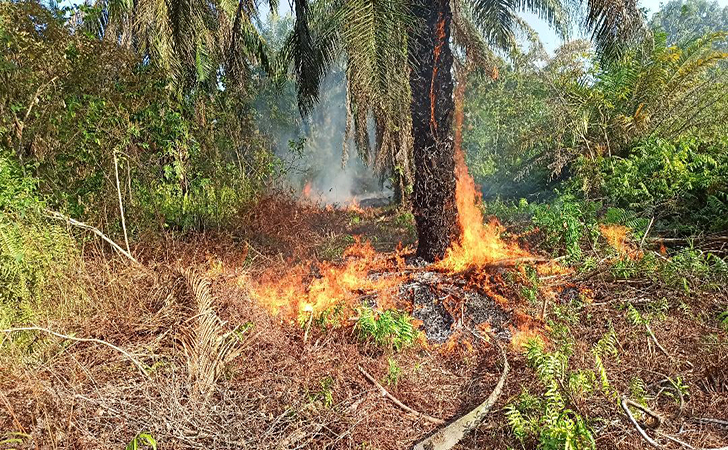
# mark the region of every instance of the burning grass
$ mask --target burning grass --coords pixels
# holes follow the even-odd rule
[[[144,376],[123,356],[109,347],[39,335],[14,336],[3,340],[0,380],[0,429],[13,431],[27,448],[122,448],[139,432],[150,432],[163,448],[357,448],[365,445],[380,449],[405,449],[435,429],[437,425],[407,413],[386,398],[357,368],[362,367],[399,400],[420,413],[447,421],[456,418],[484,401],[498,381],[501,372],[499,352],[474,338],[471,330],[486,330],[511,343],[507,356],[512,369],[500,400],[489,419],[456,448],[537,447],[538,441],[528,434],[521,443],[512,430],[502,407],[521,401],[524,389],[537,398],[545,389],[520,346],[537,337],[545,342],[543,352],[568,354],[568,376],[596,374],[590,393],[567,390],[567,407],[588,420],[599,448],[647,448],[614,400],[615,394],[641,400],[667,420],[663,430],[697,447],[719,446],[728,437],[718,426],[694,421],[696,417],[722,418],[728,407],[728,380],[725,375],[727,333],[710,319],[719,314],[720,298],[697,295],[679,297],[648,284],[619,283],[595,277],[583,279],[554,263],[526,267],[521,250],[508,254],[509,243],[497,243],[509,265],[491,259],[452,268],[420,265],[407,247],[396,249],[394,241],[405,234],[394,213],[366,210],[358,224],[350,221],[353,213],[266,199],[270,226],[263,214],[246,217],[245,240],[236,234],[199,236],[165,241],[135,251],[147,268],[142,270],[87,249],[85,257],[91,298],[84,308],[39,324],[60,332],[104,340],[124,349],[146,366]],[[318,259],[319,249],[328,241],[358,230],[379,241],[357,241],[332,262]],[[401,322],[398,333],[409,333],[406,323],[420,328],[427,340],[408,339],[409,345],[395,345],[377,321]],[[601,359],[609,390],[602,390],[594,357],[595,346],[613,329],[618,355],[604,354]],[[627,302],[649,323],[654,338],[627,317]],[[685,387],[681,407],[678,393],[666,379]],[[179,268],[194,268],[198,278]],[[526,289],[536,289],[533,299],[524,293]],[[654,344],[659,341],[667,356]]]

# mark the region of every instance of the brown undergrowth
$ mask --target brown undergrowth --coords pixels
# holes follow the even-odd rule
[[[350,324],[326,329],[313,325],[306,336],[305,326],[273,315],[251,298],[239,280],[275,266],[281,270],[300,260],[336,258],[336,252],[327,253],[332,241],[353,233],[380,238],[373,244],[391,252],[397,239],[412,236],[395,212],[368,211],[364,213],[330,210],[269,198],[256,214],[241,219],[241,229],[225,234],[192,235],[153,241],[133,250],[146,268],[133,267],[93,246],[85,249],[88,299],[74,311],[41,319],[38,325],[70,335],[100,339],[123,348],[147,368],[142,375],[125,356],[108,347],[35,334],[3,336],[0,376],[0,427],[9,448],[56,448],[121,449],[139,433],[151,433],[162,448],[345,448],[406,449],[437,427],[421,418],[408,415],[387,399],[358,370],[359,365],[382,383],[391,394],[416,411],[451,421],[483,401],[497,383],[501,369],[497,350],[470,338],[463,327],[444,345],[419,345],[395,352],[359,338]],[[644,402],[665,419],[662,430],[697,448],[726,445],[728,432],[714,424],[696,423],[696,417],[726,418],[728,407],[728,334],[711,318],[726,301],[724,293],[681,295],[657,287],[592,278],[558,288],[548,306],[545,322],[531,319],[532,332],[546,336],[548,348],[558,348],[561,337],[572,342],[569,363],[572,369],[593,369],[593,345],[612,328],[617,333],[619,358],[603,360],[611,388],[619,396],[635,397],[635,379],[642,380]],[[507,350],[511,371],[503,393],[488,419],[456,448],[536,448],[537,442],[519,441],[508,426],[502,407],[515,400],[524,388],[537,395],[543,391],[522,352],[513,345]],[[592,420],[597,448],[648,448],[612,397],[600,394],[574,400],[573,408]],[[663,314],[649,323],[655,338],[669,354],[662,353],[642,325],[628,321],[627,304],[647,315],[663,296],[669,300]],[[543,305],[529,303],[515,289],[498,291],[520,315],[538,317]],[[666,378],[688,386],[681,403]],[[585,293],[574,313],[575,292]],[[665,448],[679,448],[679,444],[661,439]],[[508,278],[508,270],[492,276]]]

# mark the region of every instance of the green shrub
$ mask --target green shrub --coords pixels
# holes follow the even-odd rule
[[[35,191],[35,180],[23,175],[19,167],[8,157],[0,151],[0,328],[19,323],[31,322],[39,311],[73,300],[82,294],[82,287],[78,282],[76,274],[81,265],[80,252],[73,238],[65,227],[49,221],[42,216],[44,203]]]
[[[550,204],[532,204],[533,222],[536,227],[544,233],[546,247],[555,252],[563,251],[570,261],[576,261],[582,258],[581,246],[584,242],[593,241],[598,235],[598,230],[596,218],[596,212],[600,207],[599,203],[580,200],[572,194],[561,194]]]
[[[23,169],[37,179],[38,190],[54,208],[82,221],[101,226],[111,237],[120,232],[120,219],[115,171],[118,162],[119,182],[129,231],[132,235],[147,229],[203,229],[233,224],[239,210],[246,206],[276,169],[276,160],[267,148],[267,141],[256,129],[247,98],[227,89],[219,89],[207,94],[195,91],[180,93],[175,91],[166,73],[150,64],[134,52],[107,39],[100,40],[86,33],[74,33],[64,21],[36,1],[0,3],[0,35],[4,50],[0,58],[0,76],[6,89],[0,90],[0,118],[0,140]]]
[[[540,340],[531,340],[526,345],[528,365],[533,368],[546,391],[540,398],[525,391],[513,402],[506,406],[505,415],[513,433],[519,440],[534,439],[540,448],[557,450],[566,449],[595,449],[595,442],[587,421],[577,412],[569,408],[568,398],[577,398],[593,390],[595,374],[590,371],[568,372],[568,356],[561,352],[546,352]]]
[[[687,294],[693,290],[706,291],[722,289],[728,281],[728,262],[712,253],[707,253],[692,247],[687,247],[680,250],[672,256],[668,262],[664,262],[659,268],[659,277],[669,286],[683,289]]]
[[[414,344],[418,336],[418,332],[412,323],[412,319],[408,314],[393,310],[386,310],[378,314],[370,307],[363,306],[358,309],[359,317],[355,327],[358,331],[359,335],[362,339],[371,339],[378,345],[385,347],[390,347],[397,351]]]
[[[728,228],[728,141],[702,142],[693,138],[686,138],[675,142],[663,139],[652,139],[641,143],[634,148],[629,156],[624,158],[605,158],[600,162],[603,175],[603,190],[611,204],[633,211],[638,215],[677,222],[676,226],[688,231],[709,230],[723,230]]]

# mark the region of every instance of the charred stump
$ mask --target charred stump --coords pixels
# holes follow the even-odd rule
[[[409,77],[412,94],[412,111],[413,155],[415,170],[415,177],[412,201],[418,236],[417,255],[428,261],[433,261],[443,257],[451,242],[459,237],[455,196],[456,182],[452,129],[453,109],[453,82],[451,73],[453,58],[449,44],[450,29],[452,17],[449,0],[421,0],[414,5],[414,13],[420,20],[420,28],[413,38],[411,52],[416,63]]]

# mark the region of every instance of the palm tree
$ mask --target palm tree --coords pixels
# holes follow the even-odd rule
[[[503,47],[513,40],[514,28],[519,25],[518,11],[532,11],[563,32],[568,4],[558,0],[320,0],[310,3],[306,0],[295,0],[296,24],[289,40],[289,53],[299,85],[299,102],[304,112],[315,102],[319,82],[330,62],[342,51],[347,59],[350,107],[359,149],[367,158],[371,150],[366,137],[366,117],[373,116],[377,124],[376,130],[377,154],[390,146],[399,146],[395,154],[408,155],[407,145],[412,142],[412,157],[414,164],[413,207],[418,233],[418,255],[429,261],[441,258],[459,234],[455,201],[455,180],[452,124],[454,107],[452,70],[453,66],[452,41],[466,48],[472,57],[483,57],[491,47]],[[643,14],[637,8],[636,0],[587,0],[586,27],[592,30],[592,37],[601,55],[608,58],[619,54],[624,45],[635,41],[645,31]],[[410,105],[409,114],[403,114],[403,105]]]
[[[196,88],[215,90],[222,77],[227,88],[239,87],[249,74],[251,63],[259,64],[267,68],[268,61],[265,43],[254,25],[257,14],[256,3],[247,0],[97,0],[81,9],[81,27],[101,39],[111,40],[136,51],[147,61],[162,68],[181,92]],[[275,0],[270,0],[271,9],[277,7]]]

